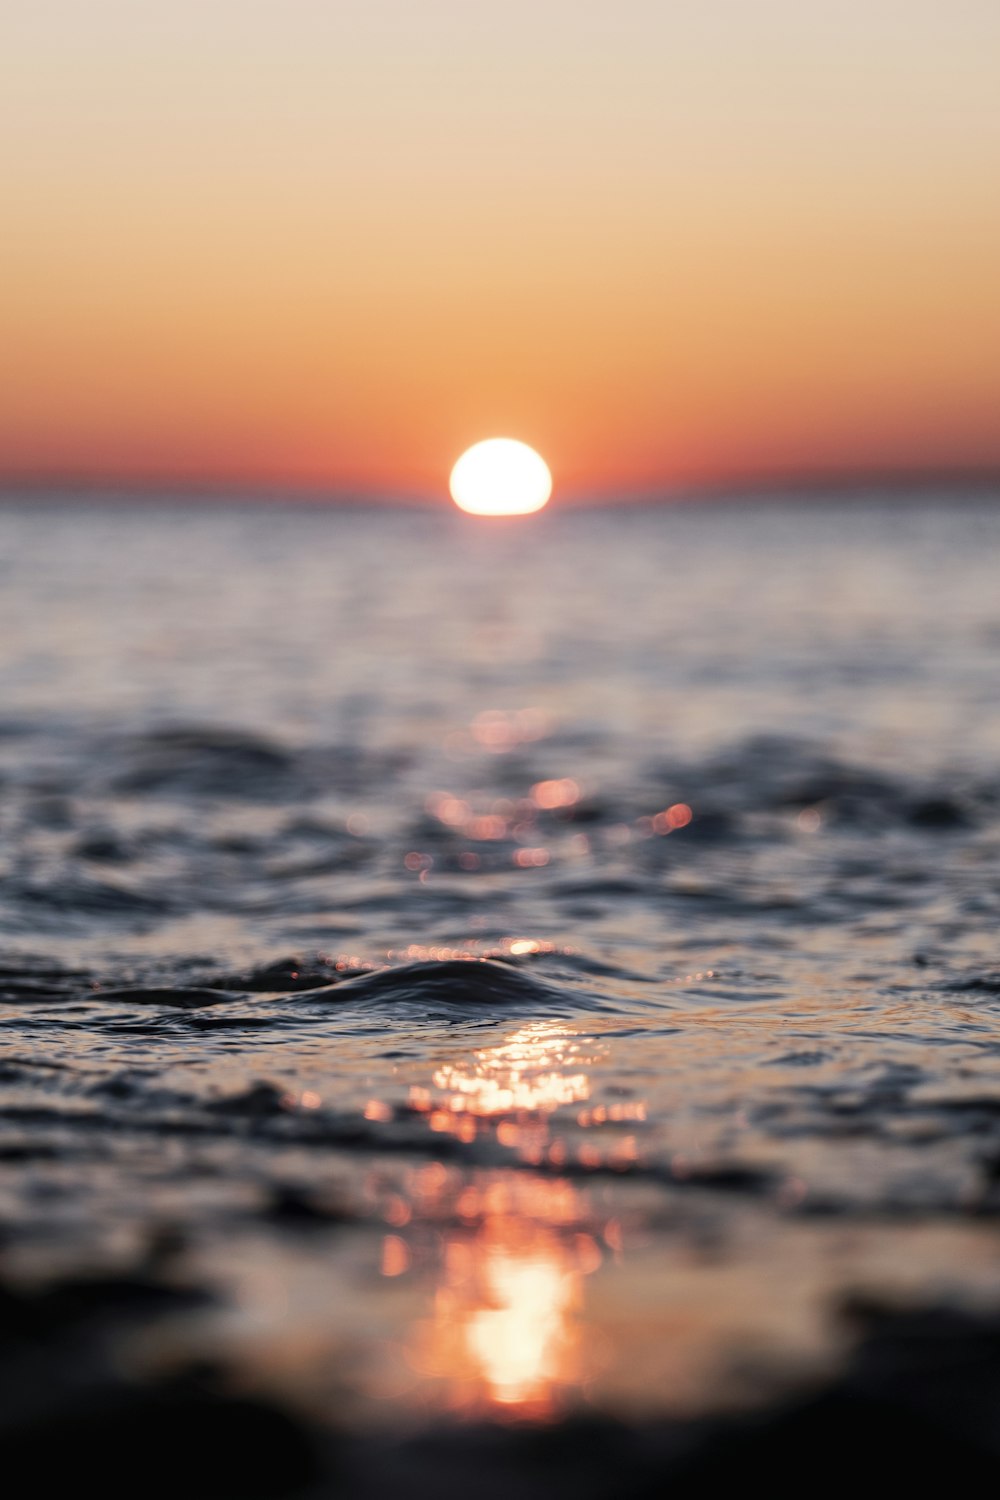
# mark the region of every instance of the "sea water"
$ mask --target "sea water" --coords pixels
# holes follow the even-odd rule
[[[851,1297],[978,1308],[997,1300],[1000,1006],[1000,505],[942,496],[802,498],[563,511],[506,523],[388,507],[26,499],[0,508],[0,1196],[5,1274],[17,1284],[133,1266],[169,1243],[172,1276],[210,1293],[207,1304],[120,1354],[138,1380],[151,1362],[202,1356],[230,1362],[255,1389],[359,1429],[488,1418],[546,1423],[584,1409],[635,1421],[729,1410],[829,1376],[849,1354],[841,1311]]]

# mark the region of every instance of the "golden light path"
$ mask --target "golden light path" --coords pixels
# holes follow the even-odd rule
[[[457,506],[466,513],[483,516],[508,516],[534,513],[544,507],[552,493],[552,477],[547,465],[537,452],[522,442],[508,438],[494,438],[479,442],[465,452],[455,464],[450,477],[450,493]]]
[[[586,1195],[565,1177],[491,1167],[466,1175],[436,1162],[416,1170],[407,1205],[393,1204],[393,1222],[402,1232],[385,1236],[382,1260],[383,1275],[404,1275],[414,1261],[405,1235],[435,1224],[440,1268],[429,1314],[416,1327],[405,1356],[412,1371],[441,1385],[446,1406],[466,1413],[501,1408],[538,1418],[551,1414],[569,1389],[587,1383],[589,1360],[580,1323],[585,1279],[620,1250],[619,1226],[594,1215]],[[528,1167],[565,1161],[565,1141],[552,1135],[549,1121],[560,1110],[572,1109],[578,1126],[608,1117],[608,1108],[577,1110],[591,1099],[590,1055],[572,1030],[553,1021],[532,1021],[508,1034],[502,1042],[435,1069],[431,1088],[411,1088],[409,1108],[424,1115],[431,1131],[468,1141],[484,1133]],[[644,1118],[645,1107],[637,1103],[613,1110],[619,1123]],[[631,1159],[634,1139],[624,1146]]]

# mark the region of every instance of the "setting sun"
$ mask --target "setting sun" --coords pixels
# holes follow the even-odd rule
[[[537,452],[522,442],[506,438],[495,438],[479,442],[465,452],[455,465],[450,475],[450,493],[457,506],[468,513],[485,516],[523,515],[539,511],[547,502],[552,492],[552,479],[547,465]]]

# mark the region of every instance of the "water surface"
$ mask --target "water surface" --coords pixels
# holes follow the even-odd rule
[[[445,514],[279,507],[13,504],[0,510],[0,1088],[0,1198],[6,1274],[18,1284],[133,1265],[152,1253],[169,1277],[212,1291],[210,1304],[127,1339],[116,1357],[138,1374],[203,1353],[233,1361],[253,1387],[321,1420],[374,1430],[485,1417],[543,1423],[580,1411],[681,1420],[770,1400],[837,1371],[852,1347],[838,1310],[850,1296],[982,1310],[997,1298],[1000,760],[1000,506],[934,501],[717,505],[562,514],[492,524]]]

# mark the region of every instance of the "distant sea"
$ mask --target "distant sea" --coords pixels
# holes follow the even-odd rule
[[[343,1462],[348,1494],[382,1493],[406,1473],[414,1493],[455,1493],[483,1471],[532,1495],[540,1434],[603,1433],[593,1465],[537,1493],[611,1494],[609,1475],[717,1475],[719,1430],[746,1442],[805,1443],[788,1413],[815,1391],[873,1423],[872,1367],[918,1460],[930,1431],[994,1473],[1000,1429],[953,1387],[1000,1391],[1000,883],[1000,499],[940,497],[721,502],[561,512],[501,523],[434,511],[205,504],[4,503],[0,527],[0,1273],[27,1332],[15,1346],[8,1432],[46,1475],[50,1434],[91,1414],[114,1447],[134,1421],[223,1421],[250,1411],[235,1447],[285,1476],[235,1494],[309,1493]],[[228,1373],[211,1395],[164,1395],[165,1384],[208,1366]]]

